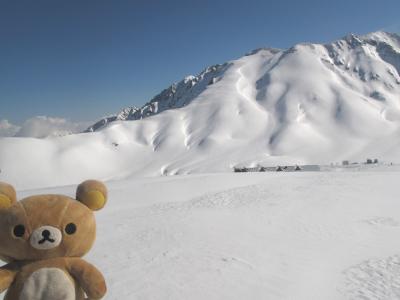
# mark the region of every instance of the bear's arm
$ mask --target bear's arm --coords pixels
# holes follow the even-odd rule
[[[103,276],[98,269],[91,264],[87,262],[80,258],[69,258],[67,261],[68,270],[70,273],[77,281],[89,298],[90,299],[101,299],[105,295],[106,291],[106,286],[105,281]]]
[[[9,288],[9,287],[12,283],[17,273],[17,270],[10,264],[9,264],[2,266],[0,269],[0,293],[2,293],[4,291]]]

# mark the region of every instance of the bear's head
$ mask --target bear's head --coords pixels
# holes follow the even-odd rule
[[[15,189],[11,185],[0,182],[0,258],[6,262],[39,260],[58,257],[81,257],[90,250],[94,242],[96,234],[96,224],[93,211],[103,208],[107,200],[107,190],[103,183],[93,180],[88,180],[78,186],[75,199],[62,195],[37,195],[28,197],[17,202]]]

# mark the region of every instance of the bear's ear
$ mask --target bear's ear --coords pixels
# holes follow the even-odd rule
[[[99,210],[103,208],[107,200],[107,188],[102,182],[94,180],[88,180],[81,183],[78,187],[76,193],[76,199],[81,202],[89,208],[94,211]]]
[[[9,184],[2,182],[0,182],[0,209],[6,209],[16,202],[16,192],[14,188],[14,187]]]

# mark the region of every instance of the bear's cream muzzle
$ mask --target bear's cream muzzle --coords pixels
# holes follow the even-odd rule
[[[35,249],[44,250],[52,249],[56,247],[61,243],[62,239],[62,235],[61,231],[57,228],[52,226],[42,226],[34,230],[32,234],[31,233],[30,242],[31,246],[35,248]]]

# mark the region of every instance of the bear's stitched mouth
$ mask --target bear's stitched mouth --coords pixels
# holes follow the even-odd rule
[[[41,244],[42,244],[47,241],[51,243],[55,242],[55,240],[51,238],[50,237],[51,234],[49,230],[43,230],[42,233],[43,239],[39,240],[38,243]]]
[[[45,237],[41,240],[37,242],[40,244],[42,244],[47,241],[51,243],[55,242],[55,240],[48,237]]]

